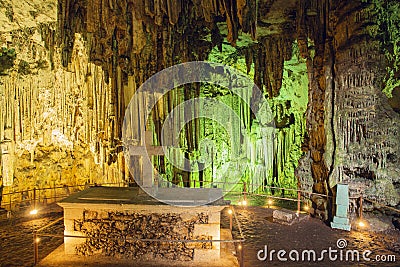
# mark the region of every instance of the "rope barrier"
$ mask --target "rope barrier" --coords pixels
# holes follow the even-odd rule
[[[17,205],[21,206],[21,204],[26,203],[30,203],[31,206],[33,201],[33,205],[35,206],[36,202],[51,200],[57,201],[57,199],[63,198],[68,196],[70,194],[66,193],[57,193],[56,189],[61,189],[68,190],[69,193],[69,188],[75,188],[91,186],[97,186],[120,185],[124,185],[124,183],[105,183],[101,184],[89,184],[77,185],[61,186],[42,188],[36,188],[19,191],[16,191],[2,194],[3,197],[8,195],[8,202],[3,198],[1,207],[7,207],[9,211],[13,210],[13,206]],[[30,193],[34,195],[24,199],[14,200],[11,198],[19,194],[22,199],[25,196],[22,194],[30,194]],[[45,190],[49,190],[52,195],[54,191],[54,195],[49,197],[40,195],[42,191],[47,191]]]
[[[376,201],[370,199],[364,198],[363,199],[369,202],[377,205],[382,206],[387,209],[391,210],[395,212],[400,213],[400,210],[386,205],[384,205]]]

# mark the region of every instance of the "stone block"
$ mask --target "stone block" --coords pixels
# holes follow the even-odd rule
[[[273,213],[273,221],[279,223],[291,225],[297,218],[296,214],[290,211],[280,210],[274,210]]]
[[[218,212],[211,212],[211,210],[208,214],[209,218],[208,216],[208,222],[209,224],[218,223],[219,225],[220,221],[220,214],[219,210]]]
[[[64,209],[64,219],[83,219],[83,209],[81,208],[70,208],[68,209]]]
[[[333,219],[333,223],[340,224],[349,224],[349,219],[346,217],[341,217],[335,216]]]
[[[210,249],[195,249],[194,252],[194,256],[193,260],[196,262],[200,262],[204,261],[209,262],[215,260],[213,261],[218,261],[220,258],[220,250]]]
[[[336,216],[343,217],[347,217],[348,211],[347,213],[348,209],[348,205],[337,205],[336,208]]]
[[[212,202],[223,197],[222,190],[217,188],[159,188],[157,192],[156,198],[168,203],[173,203],[185,205],[188,203],[195,203],[200,204],[204,204]]]
[[[64,219],[64,226],[66,231],[74,231],[75,226],[74,228],[75,223],[74,225],[74,220],[72,219]]]
[[[73,237],[66,237],[65,236],[64,241],[65,254],[68,255],[76,254],[76,247],[84,243],[85,243],[86,239],[85,238]],[[64,235],[76,236],[83,236],[85,235],[81,232],[75,231],[69,231],[65,230],[64,233]]]
[[[215,239],[218,238],[219,240],[220,234],[220,225],[218,224],[195,224],[194,226],[194,230],[193,235],[196,236],[201,236],[203,235],[208,236],[212,236],[214,240]]]
[[[331,227],[334,228],[350,231],[351,225],[350,227],[347,211],[348,211],[349,203],[349,188],[347,184],[337,184],[336,193],[336,213],[332,223],[331,222]]]
[[[344,230],[349,231],[351,230],[351,225],[349,224],[342,224],[331,222],[331,226],[332,228]]]
[[[211,236],[212,238],[212,240],[220,240],[220,224],[195,224],[194,227],[193,235],[194,237],[199,236]],[[215,249],[219,250],[220,248],[220,242],[213,242],[212,245],[213,249]]]
[[[195,218],[197,218],[198,214],[196,212],[192,212],[188,211],[190,212],[181,212],[180,215],[183,221],[189,221]]]
[[[96,211],[88,210],[84,210],[83,213],[84,220],[90,220],[97,219],[98,215],[98,212]]]
[[[348,206],[349,204],[349,196],[348,185],[346,184],[337,184],[336,200],[336,204],[339,205],[343,205]]]
[[[172,235],[180,240],[188,234],[189,226],[193,224],[193,239],[201,239],[220,240],[220,212],[226,207],[222,205],[215,205],[192,207],[181,207],[165,205],[160,205],[158,201],[143,198],[147,196],[138,196],[138,191],[130,188],[113,188],[93,187],[77,193],[59,202],[64,209],[65,234],[72,236],[84,236],[88,233],[97,233],[101,231],[106,234],[111,233],[111,226],[113,231],[123,234],[128,234],[140,238],[147,237],[136,233],[134,228],[128,228],[126,222],[128,221],[145,228],[145,230],[161,237]],[[189,245],[191,249],[184,247],[180,248],[180,252],[169,251],[167,247],[174,246],[166,242],[163,251],[155,253],[159,256],[168,257],[177,257],[176,260],[192,260],[192,250],[197,250],[195,257],[199,260],[212,258],[219,259],[220,251],[220,242],[207,242],[205,246],[203,242],[194,242]],[[94,248],[92,242],[85,242],[87,238],[73,237],[64,237],[66,254],[90,255],[101,254],[105,251]],[[122,241],[112,245],[123,254],[127,254],[126,242]],[[167,233],[163,232],[163,226],[169,226],[173,224],[173,229]],[[140,252],[146,252],[148,248],[139,248]],[[187,196],[180,196],[184,201]],[[110,225],[110,221],[115,222]]]

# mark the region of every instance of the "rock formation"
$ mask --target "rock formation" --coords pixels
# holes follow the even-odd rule
[[[126,107],[139,86],[152,75],[167,67],[183,62],[224,57],[228,45],[235,51],[225,59],[238,65],[252,77],[272,106],[277,134],[277,139],[271,148],[261,150],[256,131],[248,143],[243,142],[243,156],[250,164],[246,176],[262,177],[256,181],[262,185],[298,186],[303,190],[333,196],[332,187],[339,182],[349,182],[352,196],[364,195],[385,204],[397,205],[399,201],[399,115],[392,108],[398,108],[396,88],[391,101],[382,93],[386,77],[386,67],[390,65],[383,51],[380,37],[370,33],[378,23],[376,8],[378,0],[371,1],[317,0],[193,0],[189,1],[177,0],[67,0],[34,2],[29,6],[22,1],[1,1],[1,59],[2,65],[0,81],[0,134],[2,183],[11,191],[56,184],[68,184],[133,182],[126,167],[122,152],[121,129]],[[193,84],[169,93],[153,114],[154,140],[159,143],[161,127],[169,111],[183,101],[202,95],[225,99],[227,94],[223,89],[203,87]],[[196,157],[200,139],[208,134],[206,129],[209,122],[195,120],[186,126],[182,142],[187,148],[186,157]],[[181,178],[186,187],[194,180],[203,178],[169,168],[161,156],[155,160],[161,173]],[[259,127],[248,107],[231,98],[233,107],[248,126]],[[330,215],[330,202],[323,198],[313,198],[315,211],[327,220]],[[303,88],[308,84],[308,107],[304,114]],[[300,142],[304,153],[299,163]],[[296,181],[293,174],[296,167]],[[207,176],[215,175],[213,170]]]

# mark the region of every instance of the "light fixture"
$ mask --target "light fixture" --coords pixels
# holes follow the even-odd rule
[[[308,211],[309,210],[309,206],[307,205],[305,205],[304,208],[305,211]]]
[[[229,216],[230,215],[232,214],[232,210],[230,208],[228,211]]]
[[[35,241],[37,243],[39,243],[40,239],[41,238],[36,238]]]
[[[366,226],[364,222],[360,220],[358,223],[358,226],[362,228]]]
[[[242,248],[242,247],[239,243],[238,248],[240,251]]]
[[[242,205],[246,206],[247,205],[247,201],[245,200],[243,200],[242,203]]]
[[[268,205],[272,205],[273,204],[273,200],[272,199],[268,199],[268,203],[267,201]]]
[[[36,209],[34,209],[30,211],[30,215],[36,215],[38,212],[38,210]]]
[[[239,200],[238,205],[241,206],[242,204],[241,200],[240,202]]]

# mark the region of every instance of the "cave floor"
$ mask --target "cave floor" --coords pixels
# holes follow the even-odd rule
[[[381,233],[373,233],[365,231],[354,231],[348,232],[332,229],[319,220],[307,217],[299,222],[291,225],[283,225],[271,222],[272,209],[260,207],[236,207],[237,217],[241,224],[246,241],[244,244],[245,266],[399,266],[399,262],[383,262],[374,261],[378,254],[383,260],[385,256],[394,255],[397,261],[400,261],[400,231],[392,230]],[[20,216],[10,220],[4,219],[0,221],[0,266],[33,266],[33,256],[32,231],[41,227],[62,216],[62,211],[57,209],[53,206],[51,210],[35,218]],[[60,248],[62,239],[54,237],[41,237],[39,249],[40,260],[44,258],[53,251]],[[273,256],[273,260],[260,261],[257,257],[257,253],[261,250],[265,250],[265,246],[269,247],[267,252],[285,250],[288,254],[281,256],[289,260],[285,262],[278,260],[276,252]],[[305,250],[312,250],[316,252],[317,258],[316,262],[301,261],[301,253]],[[360,254],[360,261],[346,261],[346,252],[350,250],[357,250]],[[324,260],[318,261],[322,251],[330,247],[334,250],[332,256],[337,256],[337,260],[331,261],[327,253],[324,254]],[[300,252],[300,261],[293,261],[289,259],[289,254],[293,250]],[[53,233],[62,233],[63,227],[62,222],[55,225],[49,230]],[[336,247],[338,239],[345,239],[348,245],[340,250]],[[372,261],[365,261],[361,255],[366,249],[372,252],[368,257]],[[229,221],[226,216],[222,216],[222,227],[229,227]],[[86,261],[84,266],[100,266]],[[135,263],[131,266],[155,266]],[[238,234],[237,227],[234,227],[234,235]],[[340,261],[340,251],[344,252]],[[114,266],[109,263],[103,266]],[[264,252],[258,256],[263,257]]]
[[[272,209],[255,206],[252,207],[236,208],[237,217],[242,225],[242,229],[246,242],[244,243],[245,253],[245,266],[399,266],[400,258],[400,232],[397,230],[392,230],[381,233],[374,233],[365,231],[359,231],[353,230],[349,232],[331,228],[316,218],[307,217],[299,222],[291,225],[283,225],[272,222]],[[260,250],[264,250],[267,245],[267,251],[276,250],[272,261],[268,259],[261,261],[257,258],[257,254]],[[305,254],[305,261],[301,261],[301,253],[305,250],[312,250],[316,252],[316,262],[309,262],[307,254]],[[346,253],[350,250],[355,250],[359,251],[360,261],[351,261],[351,254],[347,258],[350,260],[346,261]],[[336,254],[338,258],[334,261],[329,259],[329,255],[325,253],[322,261],[318,261],[321,256],[321,252],[325,249],[329,250],[329,246],[334,250],[338,250],[337,253],[332,250],[332,260]],[[384,260],[384,256],[395,255],[397,262],[379,262],[375,261],[376,254]],[[339,239],[343,239],[347,241],[347,246],[343,248],[342,261],[340,259],[341,252],[337,247],[337,243]],[[292,249],[300,253],[300,261],[294,261],[289,258],[289,254]],[[286,254],[282,256],[289,261],[279,261],[276,254],[280,250],[285,250]],[[363,260],[362,254],[365,250],[369,250],[373,252],[367,257],[370,261]],[[261,252],[260,257],[265,255]],[[295,257],[295,252],[291,255]]]
[[[29,210],[21,211],[10,218],[12,219],[2,218],[0,221],[0,267],[11,266],[33,266],[34,259],[33,240],[33,231],[45,226],[57,219],[63,216],[62,212],[62,208],[54,204],[52,204],[43,209],[38,215],[32,216],[29,215]],[[55,237],[41,237],[39,245],[39,254],[41,259],[63,243],[63,239]],[[63,233],[63,222],[61,221],[48,229],[52,233]]]

